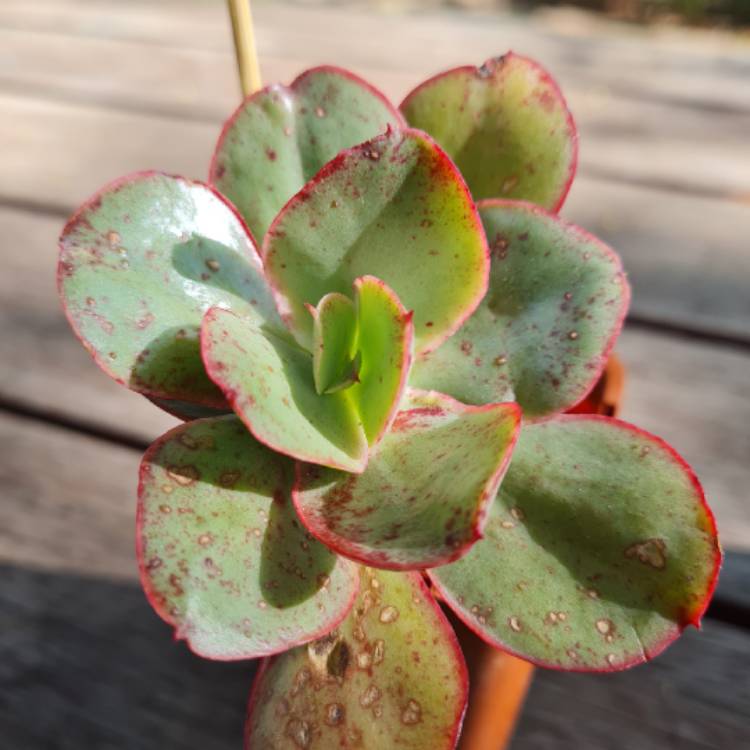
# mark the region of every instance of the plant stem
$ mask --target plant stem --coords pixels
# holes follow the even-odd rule
[[[261,88],[262,83],[255,41],[255,37],[250,6],[250,0],[227,0],[231,18],[237,63],[243,96],[248,96]]]

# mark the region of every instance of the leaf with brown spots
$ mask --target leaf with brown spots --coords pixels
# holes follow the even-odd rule
[[[530,201],[554,211],[559,210],[570,188],[577,166],[577,134],[574,122],[560,91],[550,75],[534,61],[512,53],[485,61],[481,67],[465,66],[446,71],[424,82],[409,94],[400,107],[409,124],[430,133],[458,165],[476,199],[505,198]]]
[[[223,197],[206,185],[150,171],[125,177],[104,188],[81,207],[65,226],[60,241],[58,281],[67,316],[74,330],[101,368],[118,382],[153,398],[188,402],[214,408],[226,408],[225,398],[205,374],[200,355],[199,328],[204,311],[216,303],[259,321],[282,327],[265,279],[255,243],[239,216]]]
[[[327,162],[343,150],[376,136],[390,126],[398,128],[403,125],[402,116],[381,93],[349,71],[330,66],[322,66],[304,72],[288,86],[277,84],[269,86],[249,97],[230,118],[220,136],[211,166],[210,179],[239,209],[256,237],[261,239],[280,209]]]
[[[448,604],[476,632],[488,642],[543,666],[580,671],[615,671],[639,664],[659,654],[690,624],[697,626],[714,589],[721,558],[714,520],[697,479],[682,459],[665,442],[628,424],[603,417],[578,415],[561,417],[523,428],[510,468],[491,511],[485,535],[462,560],[428,573]]]
[[[474,311],[486,291],[489,262],[485,237],[475,206],[458,171],[442,150],[426,135],[416,130],[390,131],[338,155],[283,207],[264,239],[263,253],[267,277],[273,286],[280,311],[299,342],[311,349],[313,322],[306,305],[316,306],[323,296],[332,292],[348,294],[356,277],[372,275],[382,280],[393,290],[407,310],[413,310],[415,349],[421,351],[436,347]]]
[[[462,556],[481,537],[487,511],[507,468],[519,429],[520,413],[516,404],[492,404],[480,407],[465,406],[442,394],[409,392],[391,428],[373,450],[364,473],[354,475],[310,465],[300,465],[293,498],[300,517],[311,532],[332,549],[364,563],[390,569],[414,569],[443,564]]]
[[[486,201],[479,204],[491,251],[490,287],[479,308],[457,333],[436,350],[416,359],[410,378],[411,386],[435,389],[470,404],[515,400],[521,405],[526,419],[534,420],[567,410],[580,401],[597,382],[621,328],[629,301],[629,289],[619,257],[606,245],[588,233],[531,204],[507,201]]]
[[[140,467],[137,544],[142,584],[153,607],[164,620],[175,627],[176,638],[185,639],[192,650],[205,657],[222,660],[252,658],[275,653],[321,636],[340,622],[352,605],[358,586],[357,566],[337,557],[305,531],[297,517],[288,494],[294,470],[291,461],[266,449],[252,438],[234,415],[193,421],[166,433],[149,448]]]
[[[456,638],[441,610],[427,591],[419,574],[377,571],[367,568],[361,570],[361,590],[355,606],[339,628],[318,641],[265,661],[257,676],[250,699],[245,744],[247,750],[270,747],[281,750],[330,750],[334,748],[402,748],[406,750],[449,750],[455,747],[467,699],[467,670]]]

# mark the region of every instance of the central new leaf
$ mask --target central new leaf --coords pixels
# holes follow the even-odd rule
[[[314,351],[310,353],[292,341],[287,333],[257,324],[220,308],[211,309],[204,319],[202,343],[206,370],[243,421],[260,442],[297,459],[357,473],[366,466],[368,446],[377,442],[392,421],[404,389],[411,361],[412,319],[390,288],[374,277],[363,277],[354,282],[355,301],[339,293],[327,294],[311,312],[314,320]]]
[[[313,322],[306,305],[315,305],[329,292],[348,294],[356,277],[373,274],[391,287],[407,309],[414,311],[415,343],[417,351],[435,348],[475,310],[486,290],[489,262],[485,237],[478,214],[460,174],[445,153],[427,135],[415,130],[393,131],[342,153],[328,164],[283,208],[266,236],[263,251],[267,276],[276,292],[277,303],[300,344],[311,346]]]

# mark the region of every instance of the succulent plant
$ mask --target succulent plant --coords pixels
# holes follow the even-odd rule
[[[577,166],[577,134],[564,99],[547,73],[530,60],[508,53],[481,66],[454,69],[421,84],[396,109],[374,88],[347,71],[324,66],[248,97],[221,132],[207,184],[154,172],[132,174],[105,187],[77,211],[62,232],[58,283],[70,324],[101,368],[114,379],[186,421],[154,442],[143,457],[138,491],[137,546],[142,584],[155,610],[196,653],[217,660],[266,657],[253,689],[246,732],[247,747],[450,748],[457,740],[467,699],[467,667],[441,606],[447,606],[486,642],[542,666],[581,671],[616,671],[651,659],[703,614],[716,582],[721,557],[714,522],[697,479],[683,460],[659,438],[613,418],[567,412],[584,399],[599,378],[624,320],[630,293],[619,257],[601,241],[557,217]]]

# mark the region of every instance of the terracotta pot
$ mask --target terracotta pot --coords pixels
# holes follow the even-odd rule
[[[508,745],[532,678],[534,667],[529,663],[491,647],[479,638],[449,611],[448,615],[456,631],[468,664],[470,679],[469,704],[458,750],[501,750]],[[570,411],[577,413],[593,413],[615,417],[619,410],[624,381],[624,368],[618,358],[612,355],[601,378],[586,400]]]

